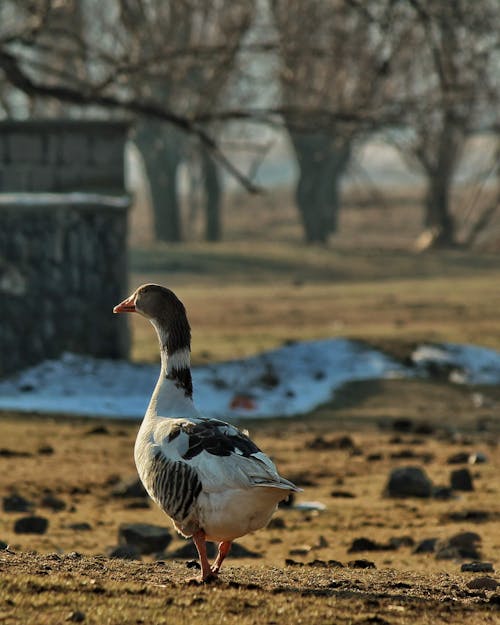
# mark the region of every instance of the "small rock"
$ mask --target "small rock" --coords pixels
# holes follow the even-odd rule
[[[477,533],[471,532],[461,532],[446,540],[439,541],[436,545],[436,559],[447,559],[470,558],[476,560],[480,560],[479,545],[481,538]]]
[[[370,462],[372,462],[379,461],[383,459],[383,455],[380,453],[372,453],[368,455],[367,454],[366,460]]]
[[[449,464],[463,464],[468,463],[469,457],[469,453],[467,452],[458,452],[448,457],[447,462]]]
[[[413,547],[415,543],[414,539],[410,536],[404,535],[406,536],[394,537],[389,538],[389,544],[393,546],[393,548],[398,549],[401,547]]]
[[[112,490],[110,494],[114,497],[125,498],[134,498],[149,497],[144,487],[141,482],[136,476],[127,480],[123,480],[117,483]]]
[[[73,611],[67,616],[66,621],[79,623],[85,621],[86,617],[85,613],[82,612],[82,611],[77,610]]]
[[[18,457],[16,458],[25,457],[31,457],[32,455],[31,453],[22,451],[14,450],[12,450],[8,448],[0,448],[0,457],[11,458],[13,458]]]
[[[44,534],[48,527],[48,521],[46,518],[37,516],[27,516],[29,517],[24,517],[17,520],[14,525],[14,532],[20,534]]]
[[[450,485],[453,490],[465,491],[469,492],[474,490],[471,473],[468,468],[459,469],[452,472],[450,478]]]
[[[50,455],[54,454],[54,448],[50,445],[43,445],[38,448],[37,453],[40,455]]]
[[[311,547],[307,545],[303,545],[290,549],[289,551],[289,555],[294,556],[304,556],[308,554],[311,550]]]
[[[110,548],[106,551],[109,558],[115,559],[138,560],[140,559],[140,552],[138,548],[132,545],[122,545]]]
[[[339,490],[335,490],[330,493],[331,497],[338,498],[347,498],[351,499],[356,497],[356,495],[350,492],[346,491]]]
[[[306,447],[310,449],[323,450],[333,449],[346,450],[351,450],[357,448],[353,440],[350,436],[344,436],[336,437],[332,439],[327,439],[320,435],[315,438],[307,443],[306,442]]]
[[[372,551],[389,550],[393,550],[397,548],[391,544],[382,544],[363,537],[354,539],[349,549],[348,548],[348,553],[353,553],[363,551]]]
[[[120,524],[118,536],[120,545],[135,546],[141,554],[148,554],[163,551],[170,543],[172,539],[170,531],[163,527],[159,526],[141,523]]]
[[[284,519],[280,517],[275,517],[270,520],[270,521],[267,526],[267,528],[272,529],[284,529],[286,528],[286,524]]]
[[[494,568],[492,563],[488,562],[475,561],[468,563],[463,563],[461,566],[461,572],[472,572],[474,573],[479,572],[494,572]]]
[[[429,538],[423,540],[418,543],[413,552],[414,554],[431,553],[435,552],[436,546],[438,539],[436,538]]]
[[[399,418],[393,420],[392,425],[392,429],[398,432],[403,432],[407,433],[412,431],[414,428],[414,423],[412,419],[406,418]]]
[[[4,542],[5,541],[0,540],[0,550],[4,550],[8,549],[8,543]]]
[[[108,428],[107,427],[103,425],[99,425],[91,428],[84,433],[87,435],[109,435],[110,433]]]
[[[385,494],[391,497],[415,497],[426,498],[432,495],[433,486],[431,481],[426,474],[421,468],[409,466],[410,467],[401,467],[393,469],[389,477],[389,480],[385,489]]]
[[[371,561],[364,559],[356,559],[358,560],[353,560],[348,562],[347,565],[349,568],[366,569],[374,569],[376,568],[375,564]]]
[[[488,576],[484,576],[482,577],[478,577],[471,580],[467,584],[468,589],[481,590],[495,591],[500,584],[494,579]]]
[[[77,523],[72,523],[67,525],[66,527],[74,531],[88,531],[92,530],[92,527],[90,523],[86,522],[75,522]]]
[[[40,503],[41,507],[49,508],[54,511],[63,511],[66,507],[66,502],[63,500],[49,493],[43,497]]]
[[[455,498],[455,496],[451,487],[443,486],[436,486],[433,490],[433,498],[436,499],[446,501]]]
[[[28,500],[18,494],[14,494],[9,496],[3,497],[3,508],[4,512],[27,512],[32,509],[34,504]]]
[[[445,515],[445,519],[456,522],[461,522],[465,521],[479,523],[487,521],[492,517],[491,513],[485,510],[471,509],[451,512]]]

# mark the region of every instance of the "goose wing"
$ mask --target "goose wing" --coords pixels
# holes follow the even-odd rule
[[[153,434],[155,448],[169,461],[184,464],[197,474],[205,492],[216,492],[234,488],[268,487],[286,490],[300,490],[291,482],[281,477],[273,463],[246,434],[233,425],[214,419],[199,418],[195,419],[171,419],[158,425]]]

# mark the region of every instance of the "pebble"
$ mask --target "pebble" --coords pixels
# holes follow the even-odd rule
[[[113,559],[140,560],[140,552],[138,548],[132,545],[119,545],[121,546],[113,547],[109,548],[106,552],[108,556]]]
[[[470,558],[476,560],[480,559],[479,546],[481,542],[481,538],[476,532],[462,532],[452,536],[448,539],[439,541],[436,545],[436,559]]]
[[[430,538],[422,540],[418,543],[413,552],[414,554],[431,553],[435,551],[438,540],[437,538]]]
[[[47,530],[49,524],[47,519],[43,517],[35,516],[30,516],[26,517],[23,517],[17,520],[14,525],[14,532],[20,534],[44,534]]]
[[[40,455],[50,455],[54,454],[54,448],[50,445],[43,445],[38,448],[37,453]]]
[[[475,561],[468,563],[463,563],[461,566],[461,572],[472,572],[474,573],[479,572],[494,572],[494,568],[492,563],[488,562]]]
[[[362,537],[354,539],[349,549],[348,548],[348,553],[354,553],[362,551],[372,551],[391,550],[395,550],[397,547],[390,543],[384,544],[378,543],[367,538]]]
[[[39,504],[43,507],[48,508],[56,512],[66,509],[67,505],[65,501],[49,493],[44,496]]]
[[[122,480],[115,485],[111,492],[112,497],[127,498],[132,498],[149,497],[144,487],[141,482],[137,477],[133,477],[126,480]]]
[[[74,523],[69,524],[65,527],[74,531],[88,531],[92,530],[92,527],[90,523],[86,522],[76,522]]]
[[[66,621],[79,623],[85,621],[86,617],[85,613],[82,612],[82,611],[77,610],[73,611],[67,616]]]
[[[14,494],[9,496],[3,497],[3,508],[4,512],[28,512],[33,508],[34,504],[28,500],[18,494]]]
[[[385,494],[391,497],[415,497],[426,498],[431,497],[433,489],[433,485],[424,470],[418,467],[409,466],[407,467],[399,467],[392,470],[390,474],[388,482],[385,489]]]
[[[375,564],[371,561],[364,559],[356,559],[358,560],[353,560],[348,562],[347,565],[349,568],[366,569],[374,569],[376,568]]]
[[[471,472],[466,468],[453,470],[450,477],[450,484],[452,489],[462,491],[469,492],[474,490]]]
[[[496,580],[491,577],[487,576],[478,577],[471,580],[466,584],[469,589],[495,591],[500,584]]]
[[[169,530],[161,526],[142,523],[126,523],[120,525],[118,533],[118,541],[120,545],[134,546],[142,554],[148,554],[162,551],[169,545],[172,540],[172,536]]]

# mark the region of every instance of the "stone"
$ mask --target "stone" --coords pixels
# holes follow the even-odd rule
[[[126,480],[122,480],[113,487],[111,494],[113,497],[124,498],[131,498],[150,497],[138,477],[134,477]]]
[[[65,501],[49,493],[44,496],[41,500],[40,505],[45,508],[49,508],[56,512],[64,510],[67,506]]]
[[[74,531],[91,531],[92,527],[90,523],[86,522],[77,522],[69,524],[65,527]]]
[[[0,550],[4,550],[8,549],[8,543],[7,543],[4,541],[0,540]]]
[[[413,552],[415,554],[420,554],[431,553],[435,552],[436,546],[438,539],[436,538],[430,538],[422,540],[418,543]]]
[[[500,584],[496,580],[491,577],[487,576],[477,577],[471,580],[467,584],[468,589],[481,590],[495,591]]]
[[[389,540],[389,544],[393,546],[393,548],[398,549],[401,547],[412,547],[416,544],[414,540],[411,536],[403,535],[405,536],[391,537]]]
[[[395,550],[396,548],[392,543],[384,544],[378,543],[367,538],[362,537],[354,539],[349,549],[348,548],[348,553],[353,553],[363,551],[372,551],[391,550]]]
[[[43,517],[35,516],[30,516],[26,517],[23,517],[17,520],[14,525],[14,532],[20,534],[44,534],[47,530],[49,524],[47,519]]]
[[[115,559],[138,560],[140,559],[140,550],[136,547],[132,545],[120,545],[120,546],[109,548],[106,552],[109,558]]]
[[[28,512],[33,508],[34,504],[25,498],[17,494],[14,494],[9,496],[3,497],[3,508],[4,512]]]
[[[54,454],[54,448],[50,445],[43,445],[38,448],[37,453],[40,455],[50,455]]]
[[[164,551],[172,540],[171,532],[164,527],[142,523],[130,523],[120,525],[118,535],[120,545],[132,546],[138,549],[139,553],[143,554],[147,554]]]
[[[458,452],[448,457],[447,462],[449,464],[464,464],[468,463],[469,457],[469,453],[467,452]]]
[[[493,518],[493,514],[485,510],[473,509],[467,509],[448,513],[445,517],[447,520],[457,522],[469,522],[480,523],[485,522]]]
[[[73,611],[67,616],[66,621],[71,622],[78,622],[76,623],[84,622],[86,618],[86,615],[82,611],[76,610],[74,611]]]
[[[474,561],[469,563],[463,563],[461,566],[461,572],[471,572],[475,573],[482,572],[494,572],[493,564],[489,562]]]
[[[399,467],[392,470],[385,490],[385,494],[390,497],[413,497],[426,498],[432,496],[433,484],[425,472],[421,468],[412,466],[406,467]]]
[[[371,561],[364,559],[356,559],[358,560],[353,560],[348,562],[347,565],[349,568],[364,569],[374,569],[376,568],[375,564]]]
[[[469,492],[474,490],[472,476],[468,468],[453,470],[450,477],[450,484],[452,489],[455,490]]]
[[[479,546],[481,542],[481,538],[476,532],[462,532],[452,536],[448,539],[438,541],[436,545],[436,559],[451,559],[468,558],[476,560],[480,560]]]

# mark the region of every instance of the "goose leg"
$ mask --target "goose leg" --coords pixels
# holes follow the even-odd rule
[[[228,554],[230,550],[232,543],[231,541],[224,541],[219,543],[218,554],[216,559],[214,563],[211,568],[212,574],[217,575],[224,560]]]
[[[193,541],[197,549],[199,556],[201,568],[201,576],[200,581],[204,582],[211,578],[213,575],[207,556],[205,534],[202,530],[198,530],[192,535]]]

